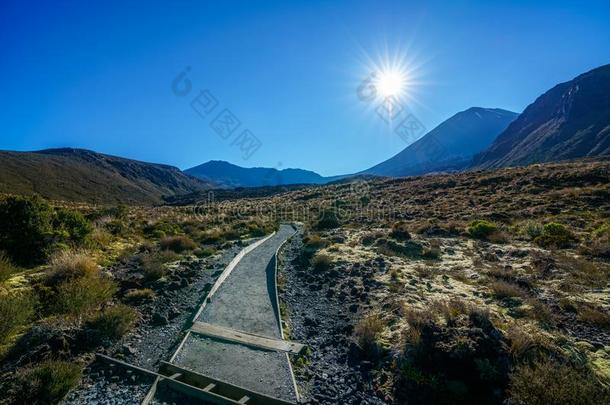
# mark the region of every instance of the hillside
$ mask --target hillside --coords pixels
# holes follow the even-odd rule
[[[506,110],[474,107],[456,114],[442,123],[415,142],[393,157],[361,173],[385,176],[409,176],[449,170],[458,170],[467,166],[474,155],[488,147],[501,132],[516,118],[518,114]]]
[[[523,112],[494,142],[489,148],[474,159],[473,166],[480,168],[486,168],[523,165],[582,157],[606,155],[610,153],[610,63],[585,73],[570,81],[557,85],[542,95]]]
[[[250,168],[245,168],[223,161],[210,161],[198,166],[185,170],[185,173],[201,179],[206,180],[229,187],[260,187],[299,184],[323,184],[336,179],[339,177],[326,178],[312,171],[297,169],[286,169],[280,170],[273,168],[264,168],[260,167]]]
[[[22,152],[0,151],[0,193],[22,194],[26,195],[37,193],[49,199],[99,203],[104,204],[126,203],[153,204],[162,202],[166,196],[180,195],[199,191],[210,187],[210,183],[186,175],[177,168],[165,165],[148,163],[102,154],[86,150],[67,148],[63,149],[52,149],[34,152]]]

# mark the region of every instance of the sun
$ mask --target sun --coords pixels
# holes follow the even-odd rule
[[[376,73],[375,77],[374,84],[380,96],[385,99],[392,97],[399,98],[405,92],[406,80],[405,76],[400,70],[388,69]]]

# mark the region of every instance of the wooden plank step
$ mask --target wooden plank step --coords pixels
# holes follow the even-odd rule
[[[183,372],[173,372],[168,375],[156,373],[156,372],[142,368],[102,354],[96,353],[97,358],[106,362],[128,368],[149,376],[157,377],[153,386],[142,402],[142,404],[148,404],[152,399],[156,393],[157,385],[162,384],[166,384],[172,389],[195,398],[200,399],[206,403],[210,403],[218,405],[239,405],[238,401],[200,388],[179,380],[183,376]]]
[[[194,322],[190,330],[194,333],[227,341],[237,343],[270,351],[277,351],[295,354],[299,354],[304,350],[305,345],[295,342],[269,337],[262,336],[202,322]]]
[[[182,373],[182,381],[190,386],[201,387],[206,387],[211,384],[215,384],[214,393],[232,401],[237,404],[260,405],[293,405],[296,403],[276,398],[257,392],[220,380],[189,370],[168,362],[162,361],[160,365],[160,373],[164,375],[171,375],[177,373]],[[243,400],[247,402],[238,402]]]

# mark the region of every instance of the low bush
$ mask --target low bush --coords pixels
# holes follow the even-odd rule
[[[361,319],[356,326],[354,330],[354,336],[359,347],[366,352],[374,351],[378,344],[378,341],[385,327],[385,323],[382,317],[378,314],[372,314]]]
[[[219,229],[212,229],[214,230],[210,230],[203,233],[200,238],[200,242],[204,244],[215,244],[223,241],[223,236]]]
[[[187,236],[172,236],[164,238],[160,242],[160,246],[162,250],[168,250],[172,251],[176,253],[182,253],[186,251],[191,251],[197,248],[197,244]]]
[[[4,250],[15,262],[21,265],[39,264],[45,257],[52,240],[53,232],[52,221],[53,211],[50,205],[40,197],[9,197],[0,202],[0,250]]]
[[[319,235],[313,234],[314,235],[309,235],[303,239],[304,244],[306,249],[311,251],[315,251],[326,247],[330,244],[327,240],[321,238]]]
[[[609,403],[610,397],[608,392],[589,371],[576,369],[569,365],[550,360],[543,360],[528,364],[523,364],[516,367],[510,378],[508,393],[510,403],[517,405],[544,405],[551,404],[574,405],[599,405]]]
[[[479,239],[487,239],[497,232],[498,228],[496,224],[490,221],[484,220],[475,220],[470,222],[467,228],[468,234],[473,237]]]
[[[134,289],[127,291],[124,297],[124,301],[128,303],[135,304],[140,304],[140,303],[152,300],[155,296],[155,292],[153,290],[146,288],[142,289]]]
[[[64,242],[70,242],[76,244],[80,244],[84,242],[87,237],[92,233],[93,229],[91,225],[82,214],[76,211],[59,208],[61,209],[56,209],[52,224],[56,235],[60,233]]]
[[[592,324],[605,329],[610,329],[610,315],[608,312],[589,304],[577,304],[576,310],[579,320],[586,323]]]
[[[17,375],[19,398],[23,403],[30,403],[45,404],[58,403],[73,388],[77,385],[81,377],[81,367],[77,364],[63,361],[51,360],[21,371]]]
[[[6,339],[31,320],[34,314],[37,301],[33,294],[23,292],[15,294],[0,293],[0,343],[4,342]]]
[[[64,314],[75,316],[81,316],[86,313],[98,308],[109,300],[117,290],[117,284],[107,276],[99,275],[95,276],[89,276],[68,280],[57,287],[57,291],[53,299],[52,308],[55,313]]]
[[[407,227],[407,223],[400,221],[395,223],[394,224],[390,233],[390,237],[391,237],[398,240],[407,240],[411,239],[411,236]]]
[[[320,213],[319,220],[314,224],[313,228],[317,230],[327,230],[337,228],[341,225],[337,213],[335,209],[325,209]]]
[[[211,256],[215,254],[216,254],[217,250],[211,247],[207,247],[203,248],[199,248],[194,250],[193,252],[195,256],[199,258],[203,258]]]
[[[163,263],[162,259],[157,255],[145,255],[140,258],[141,267],[140,268],[145,282],[153,282],[165,276],[167,270]]]
[[[67,281],[83,277],[91,277],[96,276],[99,272],[98,266],[90,256],[84,252],[80,251],[63,251],[54,255],[51,261],[45,282],[46,285],[52,286],[56,286]]]
[[[12,263],[10,259],[2,252],[0,252],[0,283],[5,281],[13,275],[17,271],[16,267]]]
[[[494,296],[499,299],[523,298],[526,294],[525,291],[515,284],[505,281],[499,280],[491,283],[490,287]]]
[[[137,314],[135,310],[125,305],[119,304],[108,308],[97,314],[86,323],[85,327],[94,333],[99,340],[113,340],[121,337],[132,327],[136,320]]]
[[[506,336],[509,342],[510,353],[515,364],[520,364],[524,363],[531,364],[532,362],[542,360],[552,356],[560,357],[560,349],[553,342],[551,338],[531,326],[525,325],[522,327],[513,325],[506,330]]]
[[[62,208],[53,209],[43,198],[36,197],[8,197],[0,202],[0,250],[4,250],[18,265],[33,265],[42,263],[46,257],[58,247],[68,244],[80,245],[92,231],[91,225],[79,212]]]
[[[575,236],[565,225],[557,223],[549,223],[544,225],[542,234],[534,239],[535,243],[543,247],[550,248],[552,247],[557,248],[565,248],[569,247],[577,240]]]
[[[502,334],[492,323],[488,314],[477,310],[461,301],[434,304],[425,310],[406,310],[405,317],[409,327],[403,333],[404,349],[397,365],[398,377],[398,403],[500,403],[500,395],[507,384],[510,362],[507,346]]]
[[[318,271],[318,272],[327,270],[331,267],[332,263],[332,259],[330,256],[323,254],[318,254],[313,258],[312,263],[314,271]]]
[[[533,240],[541,235],[542,235],[544,229],[543,225],[537,222],[532,221],[528,221],[523,224],[522,225],[521,232],[525,235],[530,239]]]
[[[398,243],[392,240],[382,239],[378,239],[375,243],[378,252],[387,256],[397,256],[415,259],[422,259],[435,260],[439,258],[441,253],[439,247],[434,247],[426,248],[418,242],[412,240],[408,240],[403,243]]]

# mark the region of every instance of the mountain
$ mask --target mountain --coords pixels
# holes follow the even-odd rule
[[[342,176],[330,177],[324,177],[312,171],[297,169],[286,169],[280,170],[273,168],[264,168],[260,167],[250,168],[245,168],[223,161],[210,161],[198,166],[185,170],[185,173],[201,179],[213,182],[228,187],[259,187],[298,184],[324,184],[337,179]]]
[[[63,148],[29,152],[0,151],[0,193],[23,194],[27,195],[37,193],[48,199],[111,204],[120,203],[153,204],[162,202],[165,197],[191,193],[210,188],[211,184],[184,174],[177,168],[165,165],[148,163],[107,155],[80,149]]]
[[[495,141],[487,150],[475,157],[472,165],[476,168],[487,168],[523,165],[589,156],[590,157],[610,154],[610,63],[585,73],[570,81],[557,85],[536,99]]]
[[[419,175],[434,172],[463,169],[469,165],[474,155],[486,149],[494,140],[519,114],[496,108],[492,109],[488,108],[473,107],[456,114],[439,125],[393,157],[361,173],[383,176],[404,176]]]

